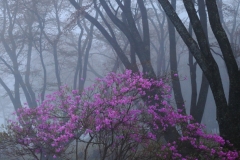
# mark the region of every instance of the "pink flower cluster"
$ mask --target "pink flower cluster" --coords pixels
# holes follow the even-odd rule
[[[133,152],[138,152],[139,148],[144,149],[153,143],[158,141],[156,133],[163,135],[168,127],[176,127],[179,131],[180,137],[178,141],[164,144],[160,146],[155,154],[156,157],[175,159],[195,159],[201,155],[204,158],[236,159],[239,154],[235,151],[226,151],[221,147],[226,143],[219,135],[208,135],[203,132],[203,126],[196,123],[188,123],[192,120],[192,116],[182,115],[180,111],[176,111],[168,102],[170,88],[170,86],[165,83],[163,79],[157,80],[144,78],[143,74],[138,74],[132,73],[129,69],[122,74],[111,73],[102,79],[97,79],[94,85],[86,89],[81,93],[75,90],[70,92],[67,87],[62,87],[61,90],[47,96],[45,101],[35,109],[29,108],[27,106],[18,110],[18,121],[9,121],[9,135],[15,138],[18,144],[25,146],[31,149],[36,153],[51,155],[54,157],[60,156],[65,150],[66,145],[75,139],[79,140],[84,135],[90,137],[95,140],[88,143],[97,144],[101,144],[111,151],[123,144],[129,147],[129,154]],[[189,143],[190,148],[194,152],[187,154],[183,154],[182,149],[186,143]]]

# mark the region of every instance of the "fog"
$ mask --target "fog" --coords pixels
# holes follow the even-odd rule
[[[130,9],[125,11],[123,6],[119,5],[120,1],[110,1],[106,3],[95,1],[83,0],[77,1],[78,6],[82,8],[76,11],[76,6],[65,0],[42,0],[38,1],[32,0],[1,0],[0,5],[0,123],[6,125],[9,119],[16,119],[16,115],[11,114],[20,108],[22,108],[26,102],[29,108],[34,108],[41,104],[44,100],[46,95],[58,90],[63,86],[67,85],[71,89],[75,89],[81,92],[87,87],[94,84],[96,78],[102,78],[111,72],[122,73],[127,69],[131,69],[135,72],[142,72],[151,78],[157,78],[170,77],[169,84],[174,87],[172,82],[176,81],[180,81],[180,92],[172,88],[172,99],[169,101],[174,108],[179,108],[178,104],[184,106],[188,115],[190,115],[192,95],[193,74],[196,74],[196,98],[198,101],[202,79],[202,70],[199,66],[194,58],[192,58],[193,66],[189,57],[190,52],[188,48],[177,31],[174,38],[176,50],[176,61],[170,58],[171,50],[169,38],[169,24],[168,19],[163,9],[158,2],[154,0],[144,1],[144,5],[146,9],[146,15],[141,5],[137,1],[132,0]],[[240,2],[236,0],[218,1],[219,12],[221,16],[222,24],[231,43],[235,58],[239,65],[239,26],[240,22],[239,15],[239,8]],[[229,88],[229,79],[228,74],[221,50],[213,33],[208,20],[206,29],[208,33],[207,38],[210,50],[219,68],[225,95],[228,100]],[[207,133],[215,133],[219,134],[218,123],[216,119],[216,106],[210,86],[207,95],[203,117],[201,123],[205,125]],[[189,18],[182,1],[177,1],[176,11],[188,31],[189,28]],[[176,103],[175,98],[180,95],[184,100]],[[194,73],[190,73],[190,67],[196,66]],[[176,72],[179,76],[175,79],[171,79]],[[192,38],[197,41],[197,38],[193,31]],[[198,9],[198,4],[196,3],[194,8]],[[170,68],[175,65],[177,70]]]

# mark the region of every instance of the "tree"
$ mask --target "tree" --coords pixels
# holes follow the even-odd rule
[[[81,71],[82,75],[76,78],[77,87],[82,88],[87,78],[88,59],[93,37],[92,38],[93,27],[88,28],[85,24],[82,37],[77,37],[75,33],[70,28],[71,23],[63,18],[60,14],[67,13],[69,4],[63,1],[37,1],[21,0],[19,1],[1,1],[1,24],[1,34],[0,41],[1,53],[0,57],[1,69],[0,83],[5,91],[2,95],[6,92],[12,103],[15,110],[23,106],[23,101],[26,101],[30,107],[37,107],[37,99],[44,101],[45,93],[55,89],[56,85],[60,87],[62,83],[66,83],[71,84],[74,88],[74,71]],[[82,39],[88,33],[89,36],[83,46],[73,47],[77,41],[77,39]],[[76,60],[78,55],[82,55],[83,66],[80,70],[79,64]],[[70,75],[66,75],[66,70],[73,70]],[[79,24],[81,25],[82,21],[80,19]],[[82,47],[84,51],[80,51]],[[14,87],[12,87],[12,83],[14,83]],[[55,76],[51,73],[54,72]],[[78,54],[78,49],[80,53]]]
[[[176,77],[173,76],[176,74],[178,75],[177,65],[178,65],[177,61],[176,44],[176,38],[175,31],[174,27],[169,19],[168,18],[168,22],[169,38],[169,42],[170,66],[171,72],[173,72],[173,74],[171,74],[172,79],[174,79],[174,81],[172,82],[174,93],[174,95],[178,110],[179,109],[184,109],[184,113],[186,113],[185,108],[184,102],[181,89],[179,78],[178,76]],[[176,11],[176,0],[172,0],[171,2],[173,6],[175,9]]]
[[[240,6],[240,2],[235,0],[231,0],[233,1],[227,2],[218,1],[218,5],[220,17],[222,24],[229,38],[230,43],[232,47],[235,58],[238,60],[238,65],[240,64],[238,58],[239,60],[239,35],[239,15],[240,9],[239,11]]]
[[[210,51],[209,53],[210,48],[208,44],[200,21],[198,17],[192,1],[190,0],[185,0],[183,1],[192,25],[194,31],[198,39],[199,47],[196,42],[189,34],[187,30],[179,18],[174,9],[171,5],[167,0],[159,0],[159,2],[172,22],[178,32],[179,33],[198,63],[207,79],[210,85],[211,90],[214,96],[214,98],[217,108],[217,120],[219,124],[220,131],[220,135],[234,144],[235,147],[239,149],[240,147],[240,138],[239,134],[240,128],[239,122],[237,118],[240,114],[240,108],[239,106],[240,102],[239,98],[240,90],[240,86],[239,82],[240,78],[240,72],[237,65],[232,49],[227,36],[222,26],[220,19],[216,2],[216,0],[206,0],[206,5],[208,12],[209,21],[213,32],[218,42],[220,48],[227,68],[229,79],[229,94],[228,101],[224,93],[223,86],[219,71],[218,66]],[[203,48],[207,52],[202,52]]]
[[[21,107],[20,92],[19,88],[21,87],[23,91],[27,101],[30,105],[30,107],[35,107],[37,106],[35,94],[32,89],[29,81],[30,69],[31,55],[31,51],[33,46],[32,42],[33,36],[32,29],[33,31],[33,24],[34,18],[28,13],[24,16],[19,11],[22,6],[20,2],[6,1],[2,1],[2,5],[5,7],[2,13],[4,18],[0,36],[2,44],[4,49],[7,54],[7,56],[3,54],[0,59],[4,65],[10,72],[13,76],[15,81],[14,89],[14,93],[11,92],[11,90],[3,80],[4,79],[0,79],[1,84],[6,91],[10,98],[14,106],[15,110]],[[20,59],[24,56],[25,47],[26,47],[27,57],[27,63],[26,68],[25,81],[21,73],[20,63]],[[25,21],[27,25],[22,25],[19,21]],[[28,44],[24,44],[26,40],[28,40]],[[11,63],[8,62],[9,58]],[[17,28],[15,27],[20,26]]]

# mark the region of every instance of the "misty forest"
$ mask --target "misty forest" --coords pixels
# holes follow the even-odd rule
[[[0,159],[17,160],[235,160],[240,159],[240,0],[234,0],[0,0],[0,155]]]

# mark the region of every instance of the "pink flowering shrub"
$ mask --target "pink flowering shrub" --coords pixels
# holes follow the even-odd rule
[[[167,102],[171,96],[169,93],[171,87],[165,83],[163,79],[157,80],[144,78],[143,74],[135,74],[128,70],[122,74],[111,73],[102,79],[97,79],[94,85],[86,89],[81,94],[74,90],[71,92],[64,86],[61,90],[47,96],[45,101],[36,108],[32,109],[25,107],[17,111],[18,115],[17,121],[9,121],[8,130],[7,135],[17,144],[26,149],[31,151],[35,158],[39,158],[39,156],[50,156],[55,158],[66,156],[71,142],[76,141],[76,160],[79,155],[78,144],[85,144],[84,147],[82,157],[87,160],[87,155],[90,145],[96,147],[99,159],[113,159],[117,157],[119,159],[192,159],[224,159],[233,160],[238,158],[238,152],[225,150],[222,146],[227,142],[218,135],[210,135],[203,132],[204,127],[197,123],[188,123],[192,120],[192,116],[182,115],[180,110],[177,111]],[[173,142],[167,142],[162,139],[165,132],[169,127],[173,127],[178,130],[179,136],[178,140]]]

